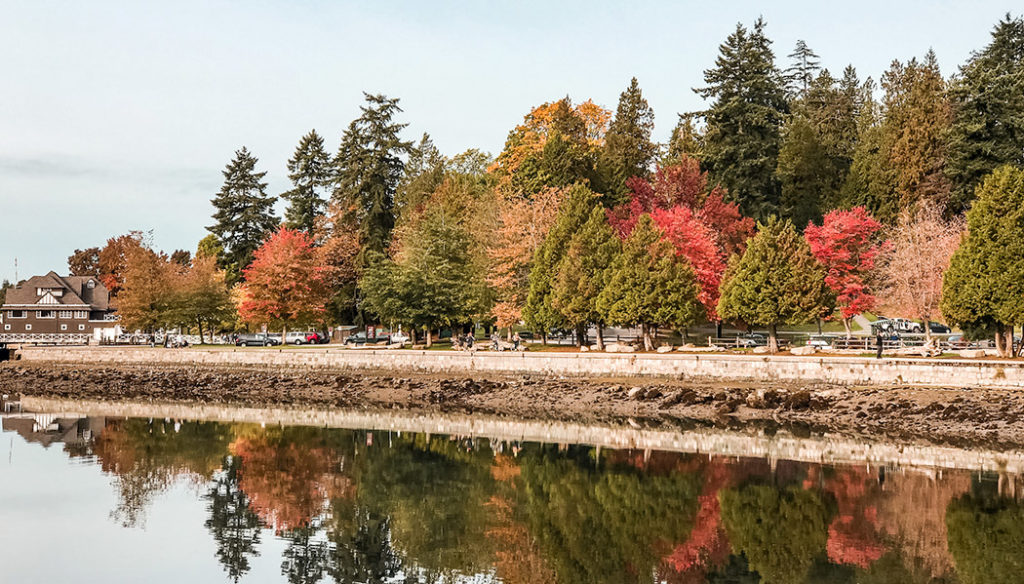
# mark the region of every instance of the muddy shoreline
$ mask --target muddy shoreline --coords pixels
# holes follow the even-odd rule
[[[249,406],[302,406],[320,408],[379,408],[488,414],[529,419],[689,428],[700,426],[770,432],[782,427],[795,434],[834,433],[877,440],[886,439],[968,447],[979,446],[1000,450],[1024,447],[1024,391],[963,388],[860,387],[783,383],[703,383],[629,379],[591,379],[501,375],[447,376],[428,374],[396,376],[394,372],[341,373],[280,371],[263,368],[167,367],[147,365],[93,366],[14,363],[0,363],[0,394],[70,399],[231,404]]]

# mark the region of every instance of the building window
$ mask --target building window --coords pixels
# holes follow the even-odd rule
[[[74,318],[77,319],[84,319],[88,318],[88,313],[85,311],[74,311]]]
[[[26,324],[25,326],[25,330],[27,331],[31,331],[32,329],[32,325],[30,324]]]
[[[79,324],[78,326],[78,330],[80,331],[84,331],[85,329],[85,325],[83,324]]]
[[[55,318],[55,312],[51,310],[42,310],[37,312],[37,318],[42,319],[51,319]]]
[[[60,330],[62,331],[66,331],[67,329],[67,324],[61,324],[60,326]]]
[[[8,312],[8,317],[14,319],[21,319],[26,318],[26,311],[22,310],[12,310]]]
[[[94,289],[95,287],[95,283],[93,280],[89,280],[87,283],[87,288],[90,289]]]
[[[67,311],[63,310],[58,313],[59,318],[64,319],[68,319],[72,318],[72,311]]]

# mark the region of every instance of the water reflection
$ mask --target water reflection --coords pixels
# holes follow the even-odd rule
[[[2,429],[18,443],[19,459],[47,456],[60,444],[67,464],[84,462],[107,477],[116,496],[109,520],[127,530],[147,530],[147,515],[165,504],[165,495],[175,487],[186,486],[205,521],[183,526],[180,538],[203,539],[222,572],[203,581],[371,582],[640,583],[980,583],[1021,581],[1024,570],[1024,514],[1014,476],[961,471],[939,473],[889,467],[837,466],[680,453],[600,449],[575,445],[548,445],[430,435],[251,424],[91,417],[69,418],[34,414],[4,418]],[[17,497],[31,466],[9,462],[0,491]],[[19,546],[39,546],[41,541],[13,541],[0,555],[16,558]],[[6,568],[11,581],[33,581],[12,561]],[[45,506],[32,510],[37,520],[59,522]],[[279,573],[268,569],[263,556],[279,559]],[[63,476],[52,476],[52,484],[63,485]],[[168,550],[185,542],[167,541]],[[15,519],[4,529],[19,529]]]

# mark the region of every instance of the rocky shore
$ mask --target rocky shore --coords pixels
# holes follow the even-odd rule
[[[616,422],[647,425],[702,424],[717,427],[771,429],[784,427],[794,432],[831,432],[863,437],[921,441],[965,447],[1012,448],[1024,446],[1024,392],[998,389],[879,387],[840,387],[821,384],[797,385],[786,383],[736,384],[700,384],[666,381],[503,376],[449,377],[430,375],[393,377],[380,374],[285,372],[263,369],[138,366],[64,366],[40,364],[0,363],[0,394],[73,399],[161,402],[225,403],[250,406],[301,406],[321,408],[382,408],[489,413],[502,416],[582,422]]]

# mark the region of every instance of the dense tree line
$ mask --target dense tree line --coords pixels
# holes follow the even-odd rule
[[[993,28],[990,42],[946,79],[933,52],[889,66],[876,82],[847,65],[834,75],[810,46],[800,40],[785,66],[776,59],[765,21],[739,25],[721,44],[717,60],[704,72],[706,110],[682,113],[667,144],[653,142],[655,115],[635,77],[622,92],[615,110],[567,97],[535,106],[511,132],[495,158],[475,150],[445,157],[426,134],[418,141],[407,140],[398,98],[367,94],[360,114],[342,133],[334,156],[315,129],[303,136],[287,165],[291,188],[279,196],[287,205],[280,219],[257,158],[243,146],[224,169],[224,184],[214,198],[214,222],[196,257],[214,257],[245,323],[287,326],[341,323],[403,325],[420,334],[475,323],[506,328],[528,326],[543,336],[553,329],[576,329],[584,342],[587,330],[615,326],[639,326],[647,348],[652,348],[657,331],[721,322],[768,328],[774,341],[776,326],[839,317],[850,331],[851,318],[878,307],[927,321],[943,318],[977,333],[999,333],[1005,342],[1024,318],[1008,308],[1024,273],[1016,261],[1012,222],[1020,207],[1015,176],[1024,165],[1024,19],[1008,15]],[[132,233],[101,248],[79,250],[68,260],[73,273],[99,274],[132,316],[135,307],[170,305],[137,284],[146,268],[127,266]],[[152,253],[164,263],[194,269],[195,260]],[[152,327],[171,318],[131,316],[130,323]],[[966,213],[970,231],[955,257]]]

